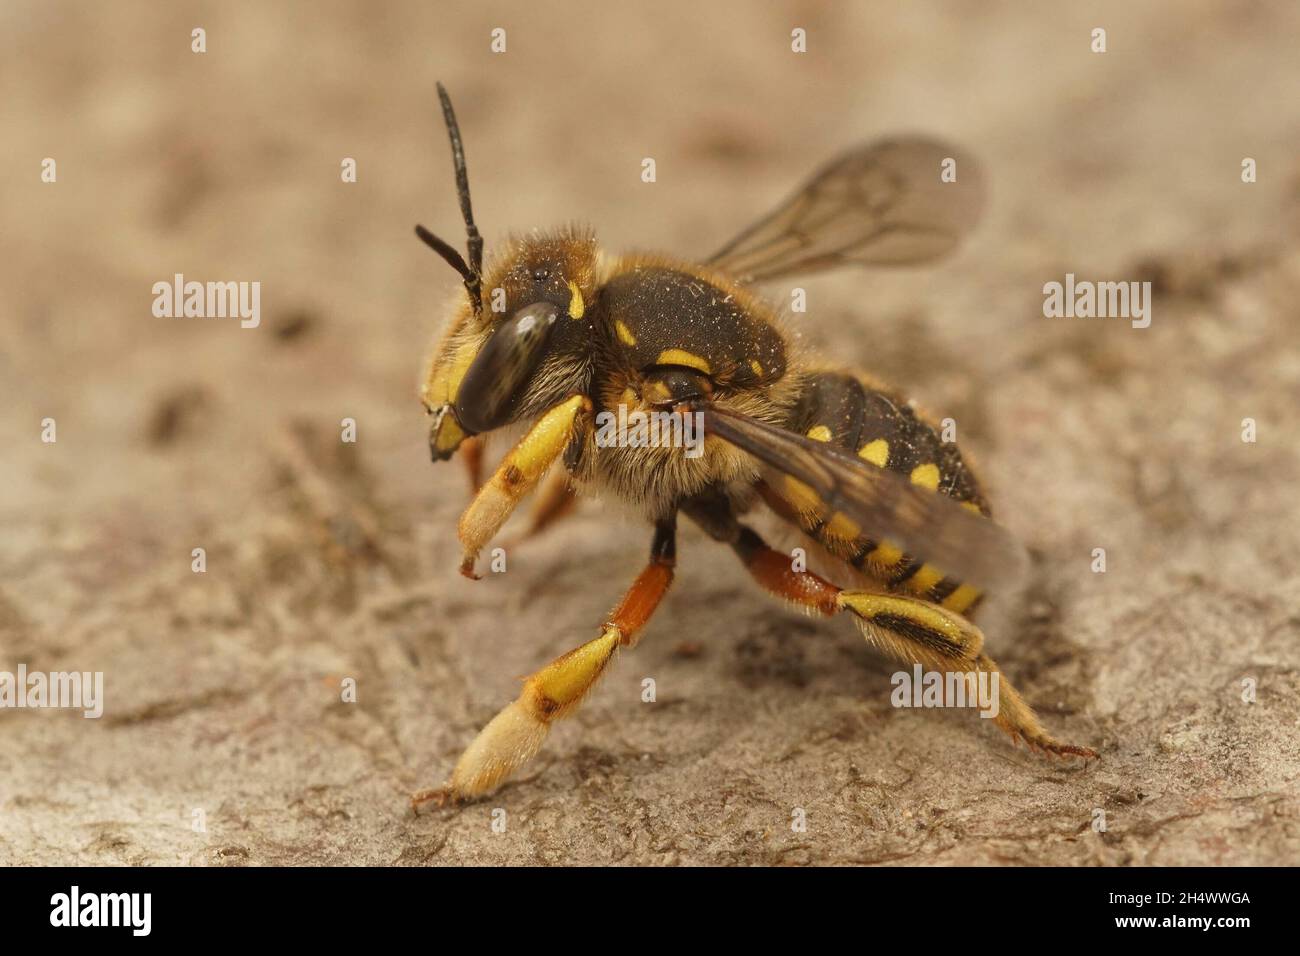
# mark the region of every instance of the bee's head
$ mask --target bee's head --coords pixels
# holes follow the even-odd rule
[[[594,297],[597,251],[592,233],[573,227],[552,233],[536,233],[510,241],[485,278],[482,269],[482,240],[473,221],[463,149],[450,100],[441,84],[437,85],[451,141],[459,195],[468,235],[468,263],[454,248],[419,225],[416,234],[461,274],[466,294],[455,308],[450,328],[431,359],[422,390],[422,400],[431,416],[430,447],[434,460],[449,459],[467,436],[484,433],[547,409],[588,384],[592,333],[589,309]]]

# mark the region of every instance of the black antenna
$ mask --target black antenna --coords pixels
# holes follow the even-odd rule
[[[481,301],[483,242],[473,219],[465,156],[458,125],[450,99],[443,85],[438,81],[437,88],[450,141],[459,199],[467,233],[468,264],[456,249],[420,225],[416,225],[416,235],[437,253],[461,275],[476,316],[481,315],[482,305]]]

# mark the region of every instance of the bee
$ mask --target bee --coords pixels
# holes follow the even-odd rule
[[[450,97],[438,84],[467,238],[467,257],[420,225],[416,235],[457,271],[463,282],[448,328],[429,360],[420,395],[431,420],[429,444],[435,462],[463,453],[479,476],[483,436],[514,425],[524,434],[477,492],[459,522],[463,575],[475,577],[478,557],[527,493],[540,485],[534,529],[555,521],[575,494],[605,495],[633,506],[652,528],[649,561],[594,637],[525,678],[521,694],[492,719],[463,753],[445,786],[415,794],[412,803],[468,799],[490,792],[537,753],[554,722],[572,713],[621,651],[632,649],[674,579],[677,520],[683,517],[732,550],[762,589],[814,615],[848,615],[875,648],[889,657],[939,673],[1000,680],[997,725],[1013,739],[1047,755],[1097,757],[1094,750],[1054,739],[983,649],[984,637],[971,618],[985,593],[1022,573],[1025,551],[992,517],[977,479],[954,442],[943,441],[935,425],[896,392],[855,370],[820,361],[799,348],[756,286],[777,279],[849,265],[911,264],[932,261],[952,250],[978,219],[983,192],[977,165],[952,146],[922,138],[891,138],[850,149],[825,166],[776,209],[701,263],[664,255],[605,253],[590,230],[575,226],[511,238],[485,271],[482,238],[474,222],[463,145]],[[693,450],[673,441],[601,441],[597,422],[616,413],[679,424],[699,423],[704,438]],[[811,540],[847,583],[838,585],[770,546],[748,520],[764,511]]]

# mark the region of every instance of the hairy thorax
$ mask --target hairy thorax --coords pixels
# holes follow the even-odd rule
[[[690,403],[704,400],[778,425],[786,419],[795,393],[785,341],[769,308],[749,292],[706,270],[661,258],[629,257],[610,264],[611,278],[602,287],[593,312],[600,343],[590,388],[596,421],[574,470],[574,478],[583,492],[620,498],[654,519],[665,517],[684,499],[719,490],[739,500],[748,496],[758,474],[753,460],[729,444],[704,433],[701,414],[689,410]]]

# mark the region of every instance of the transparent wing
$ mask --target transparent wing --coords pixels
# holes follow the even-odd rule
[[[1012,588],[1024,574],[1028,557],[1022,547],[1010,533],[991,520],[968,511],[947,496],[914,485],[903,475],[869,464],[829,444],[819,442],[735,412],[706,405],[701,407],[705,435],[717,436],[754,456],[776,474],[802,482],[819,499],[824,519],[839,513],[859,525],[871,538],[890,540],[918,559],[934,564],[949,576],[985,589]]]
[[[849,265],[914,264],[934,260],[949,252],[976,223],[983,204],[984,186],[978,165],[963,152],[939,141],[913,137],[884,140],[853,148],[823,168],[781,206],[724,246],[706,263],[746,281],[762,281]],[[955,173],[955,182],[941,179],[946,167]]]

